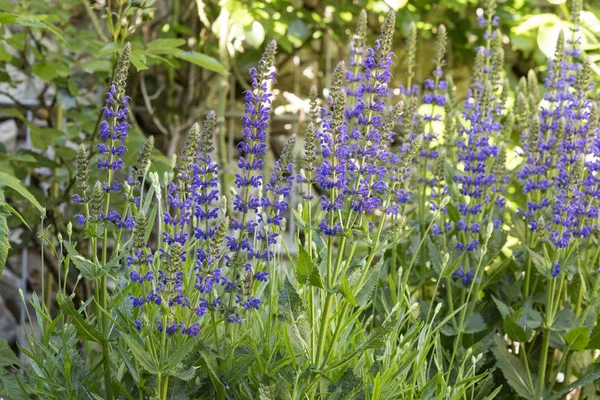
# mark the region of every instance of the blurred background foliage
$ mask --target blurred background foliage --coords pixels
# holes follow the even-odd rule
[[[152,168],[167,170],[182,141],[182,136],[193,122],[201,119],[208,109],[215,109],[220,117],[219,156],[226,165],[236,159],[235,143],[241,137],[239,122],[245,90],[249,88],[246,71],[257,62],[266,41],[274,38],[281,48],[276,62],[279,72],[271,146],[277,154],[284,138],[294,131],[303,132],[304,111],[310,86],[325,87],[337,61],[345,58],[350,37],[361,8],[368,11],[370,29],[378,27],[386,12],[393,8],[397,13],[395,87],[405,83],[404,41],[410,22],[415,22],[419,33],[417,82],[430,75],[434,36],[439,24],[445,24],[449,34],[448,68],[462,97],[468,84],[479,29],[476,23],[480,5],[476,0],[330,0],[266,0],[258,1],[226,0],[0,0],[0,167],[3,172],[18,178],[45,207],[52,229],[66,225],[74,213],[69,203],[75,178],[75,150],[81,142],[93,150],[99,117],[99,109],[117,53],[126,41],[131,41],[133,71],[129,84],[133,115],[129,157],[134,158],[146,135],[155,135],[157,145]],[[539,71],[552,53],[559,29],[569,29],[569,15],[563,0],[498,0],[498,11],[506,54],[506,69],[512,87],[530,68]],[[584,48],[600,76],[600,3],[586,4],[583,18]],[[8,202],[16,206],[30,226],[38,220],[35,209],[23,198],[7,189]],[[17,230],[11,238],[13,250],[37,242],[28,229]],[[17,216],[8,218],[10,228],[25,227]],[[370,31],[368,43],[372,42],[379,32]]]

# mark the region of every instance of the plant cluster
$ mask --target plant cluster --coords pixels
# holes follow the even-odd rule
[[[123,45],[106,97],[93,153],[81,146],[77,155],[77,190],[72,199],[81,212],[56,246],[40,232],[61,265],[56,314],[35,294],[31,302],[41,335],[28,334],[22,350],[31,366],[24,375],[0,373],[0,389],[15,397],[133,399],[207,398],[324,399],[423,399],[562,398],[573,389],[590,399],[598,395],[599,302],[600,130],[590,62],[582,57],[580,23],[581,1],[572,2],[572,31],[561,33],[542,86],[533,71],[512,91],[505,74],[503,42],[494,0],[487,0],[478,17],[481,38],[466,99],[458,100],[452,77],[446,73],[447,30],[438,26],[431,78],[416,82],[417,28],[412,24],[406,44],[405,83],[393,88],[395,12],[386,15],[379,37],[370,48],[366,39],[367,14],[360,13],[347,60],[336,65],[325,102],[313,88],[302,147],[292,134],[275,163],[265,163],[276,72],[276,42],[269,43],[257,67],[250,69],[251,88],[247,89],[237,165],[220,165],[214,157],[218,114],[210,111],[202,124],[193,124],[171,170],[161,175],[152,169],[153,138],[149,136],[129,170],[124,163],[131,112],[126,87],[132,47]],[[65,283],[69,272],[94,288],[90,299],[76,299]],[[19,365],[15,357],[1,357],[1,367]],[[86,243],[74,243],[73,229],[83,231]],[[230,188],[220,178],[225,171],[234,176]]]

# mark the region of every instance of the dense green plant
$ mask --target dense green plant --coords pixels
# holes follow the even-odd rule
[[[465,100],[459,100],[453,78],[447,72],[448,32],[444,25],[437,26],[432,65],[418,63],[419,35],[416,24],[409,25],[400,94],[393,91],[395,11],[388,12],[377,40],[369,47],[367,12],[360,12],[347,61],[336,64],[324,103],[313,88],[302,150],[292,134],[275,162],[266,162],[273,104],[277,43],[269,42],[256,67],[251,68],[237,162],[231,166],[217,155],[218,114],[210,110],[201,124],[192,124],[177,159],[157,170],[153,136],[148,137],[134,156],[127,157],[128,136],[134,119],[128,87],[130,63],[141,65],[140,50],[109,20],[116,44],[109,49],[118,55],[98,120],[94,118],[93,147],[81,145],[76,152],[71,201],[78,214],[54,239],[44,215],[37,233],[42,242],[42,277],[48,256],[59,261],[55,307],[46,285],[31,297],[28,317],[40,333],[28,332],[21,349],[29,364],[25,367],[0,342],[0,393],[11,397],[127,399],[159,398],[311,398],[422,399],[561,398],[574,389],[591,399],[598,395],[600,331],[597,321],[600,256],[598,249],[600,127],[594,91],[593,61],[582,52],[582,3],[574,1],[567,31],[560,33],[541,86],[533,70],[511,91],[505,67],[504,46],[494,0],[487,0],[477,17],[478,27],[471,32],[481,36]],[[38,205],[18,181],[1,176],[3,183]],[[17,211],[3,203],[0,230],[6,231],[5,214]],[[185,59],[176,41],[167,55]],[[77,291],[83,284],[92,288],[88,296]],[[422,83],[416,71],[432,71]],[[7,243],[0,243],[0,258],[6,257]]]

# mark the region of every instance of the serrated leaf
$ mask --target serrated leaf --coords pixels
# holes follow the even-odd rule
[[[588,344],[590,340],[590,335],[588,327],[578,327],[569,331],[565,334],[564,339],[571,349],[578,350],[584,350]]]
[[[492,298],[496,306],[502,317],[503,318],[505,318],[513,313],[513,310],[503,302],[497,298],[493,295],[492,294]]]
[[[38,201],[27,189],[21,182],[20,180],[4,172],[0,172],[0,186],[5,186],[9,187],[17,192],[26,199],[37,208],[41,213],[42,207]]]
[[[168,357],[168,359],[162,363],[161,362],[160,371],[168,374],[175,370],[180,363],[192,352],[201,340],[201,335],[196,335],[189,339],[180,347]]]
[[[543,319],[540,313],[532,308],[532,302],[529,298],[523,305],[523,307],[515,313],[516,322],[522,329],[526,331],[531,329],[535,329],[541,326]]]
[[[312,271],[310,275],[308,280],[311,285],[316,287],[319,288],[323,289],[325,288],[324,281],[318,268],[316,265],[313,265]]]
[[[522,327],[517,324],[512,316],[509,316],[504,319],[503,323],[503,327],[504,331],[508,336],[511,340],[519,342],[526,342],[530,336]]]
[[[548,278],[552,278],[551,273],[551,265],[549,261],[539,254],[528,248],[526,248],[527,251],[532,260],[534,265],[540,274]]]
[[[375,265],[371,267],[367,273],[364,284],[358,291],[355,297],[356,303],[360,308],[367,304],[371,297],[379,280],[380,272],[383,266],[383,256]],[[352,289],[356,291],[356,288]]]
[[[306,349],[310,336],[310,325],[301,299],[290,282],[286,279],[279,293],[278,300],[278,307],[279,319],[288,323],[289,332],[292,337],[292,345],[295,351],[302,351]]]
[[[314,265],[311,259],[309,254],[302,246],[298,246],[298,254],[296,262],[296,278],[300,284],[306,284],[309,278]]]
[[[66,241],[63,241],[63,246],[67,251],[69,255],[71,260],[75,266],[80,272],[83,277],[89,280],[95,280],[105,275],[107,271],[101,268],[101,266],[91,261],[80,255],[70,243]]]
[[[0,373],[3,368],[10,366],[21,366],[21,363],[19,359],[15,354],[8,344],[6,340],[0,337]]]
[[[464,332],[470,334],[480,332],[486,329],[488,327],[487,326],[480,313],[476,312],[474,312],[468,322],[465,328],[464,327]]]
[[[511,387],[521,396],[527,398],[535,398],[535,391],[533,387],[529,385],[527,370],[519,358],[509,352],[506,347],[506,342],[499,336],[494,337],[495,344],[493,351],[494,355],[501,370],[505,378]],[[532,381],[535,382],[536,380],[534,376],[532,376]]]
[[[208,353],[204,348],[200,350],[201,359],[201,363],[204,369],[208,372],[212,382],[214,386],[219,385],[223,386],[222,382],[219,378],[220,376],[218,363],[213,355]]]
[[[80,337],[87,340],[99,343],[103,343],[106,341],[104,337],[97,329],[84,319],[84,318],[75,308],[71,299],[63,294],[59,292],[56,297],[57,301],[62,312],[67,316],[71,318],[71,322],[77,331]]]
[[[591,334],[590,335],[590,339],[587,346],[587,349],[591,349],[595,350],[600,349],[600,324],[597,324],[593,329]]]
[[[550,328],[551,330],[558,331],[567,331],[572,328],[575,322],[575,314],[571,308],[565,308],[557,313],[555,318]]]
[[[582,377],[576,381],[565,387],[553,394],[548,396],[549,397],[543,396],[547,400],[558,400],[566,398],[566,395],[574,389],[596,382],[600,379],[600,368],[596,363],[593,369],[587,373]]]
[[[192,380],[195,376],[196,368],[192,365],[189,366],[191,367],[186,368],[185,365],[180,363],[171,371],[168,374],[182,380],[187,382]]]
[[[357,304],[354,297],[352,293],[352,289],[350,287],[348,279],[346,275],[342,275],[342,280],[341,284],[339,288],[339,291],[342,295],[348,302],[354,306],[357,306]]]
[[[128,335],[122,335],[123,338],[127,345],[129,350],[138,362],[148,373],[156,375],[159,371],[154,360],[150,356],[148,351],[143,348],[132,338]]]

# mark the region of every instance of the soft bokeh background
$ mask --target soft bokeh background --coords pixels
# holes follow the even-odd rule
[[[235,143],[241,138],[239,120],[242,112],[243,92],[249,88],[247,70],[257,62],[266,41],[274,39],[279,43],[277,93],[270,145],[277,155],[285,138],[293,132],[302,133],[309,88],[316,84],[322,97],[336,62],[343,60],[360,10],[368,10],[370,45],[378,33],[381,20],[390,9],[397,11],[395,49],[394,88],[405,83],[404,42],[409,25],[415,21],[419,35],[416,83],[430,75],[434,33],[442,23],[449,31],[448,72],[453,76],[460,96],[464,95],[481,32],[477,25],[479,2],[468,0],[399,0],[375,1],[265,0],[261,1],[143,0],[0,0],[0,170],[20,179],[46,208],[47,238],[56,238],[77,211],[68,203],[75,178],[75,150],[81,142],[92,147],[99,111],[118,50],[129,40],[132,44],[132,72],[129,84],[133,113],[129,157],[133,159],[145,136],[154,135],[157,143],[153,168],[166,170],[180,147],[188,127],[214,108],[220,117],[218,153],[223,165],[236,160]],[[568,7],[562,0],[498,0],[498,11],[506,54],[506,75],[512,87],[532,68],[542,79],[547,57],[552,56],[558,31],[570,29]],[[39,289],[40,243],[43,239],[27,228],[39,222],[39,215],[27,202],[7,189],[7,200],[24,218],[8,217],[11,251],[0,282],[0,335],[14,344],[22,311],[17,287],[29,291]],[[584,49],[600,77],[600,1],[586,4],[583,19]],[[47,259],[48,270],[56,272],[57,266]]]

